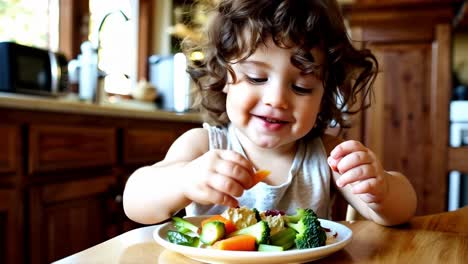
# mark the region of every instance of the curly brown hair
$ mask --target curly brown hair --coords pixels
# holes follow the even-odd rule
[[[350,127],[343,115],[357,113],[370,105],[370,100],[364,100],[373,94],[371,88],[378,71],[378,64],[374,55],[368,49],[358,50],[353,47],[347,33],[339,6],[335,0],[220,0],[207,29],[205,42],[194,47],[185,45],[186,51],[201,50],[205,56],[203,60],[189,65],[188,71],[196,86],[194,106],[204,113],[207,121],[219,125],[226,125],[229,121],[226,112],[226,94],[222,92],[228,80],[228,73],[234,81],[237,79],[230,64],[244,60],[254,53],[258,46],[265,43],[270,37],[279,48],[294,48],[294,54],[291,58],[291,63],[305,73],[316,73],[319,69],[324,87],[324,93],[315,126],[309,134],[314,136],[322,135],[327,127],[338,125],[342,128]],[[310,50],[318,47],[324,53],[325,61],[320,65],[315,62]],[[359,100],[359,94],[363,94],[363,99]]]

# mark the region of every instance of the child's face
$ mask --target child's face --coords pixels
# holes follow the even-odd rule
[[[290,61],[293,50],[280,48],[271,41],[265,46],[261,46],[247,60],[232,65],[237,77],[236,83],[231,83],[226,86],[227,100],[226,106],[228,116],[233,125],[256,145],[265,148],[271,148],[286,147],[307,134],[314,126],[324,91],[323,85],[319,77],[312,74],[307,75],[301,74],[300,70],[292,65]],[[323,54],[317,49],[312,49],[312,55],[319,64],[323,61]]]

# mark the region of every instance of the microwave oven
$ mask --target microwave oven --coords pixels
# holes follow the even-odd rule
[[[49,95],[53,96],[58,95],[66,91],[68,80],[68,69],[67,60],[63,54],[58,53],[43,49],[22,45],[12,42],[0,42],[0,91],[5,92],[41,95]]]

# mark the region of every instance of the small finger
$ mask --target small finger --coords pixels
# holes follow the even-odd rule
[[[209,182],[209,186],[215,190],[229,195],[234,196],[240,197],[243,193],[244,189],[238,182],[231,178],[218,174],[214,174],[211,178]]]
[[[200,203],[208,205],[209,204],[215,204],[224,205],[230,207],[234,207],[238,206],[238,201],[233,197],[227,194],[218,191],[209,187],[208,189],[203,192],[203,194],[198,194],[200,195],[199,200],[196,201]]]
[[[343,187],[349,184],[365,180],[374,177],[371,172],[370,166],[358,166],[347,171],[341,175],[338,179],[336,183],[338,187]]]
[[[234,151],[220,151],[219,154],[222,159],[225,160],[233,162],[241,166],[252,175],[254,174],[254,165],[246,158],[239,153]]]
[[[250,171],[245,169],[245,167],[243,167],[237,163],[231,161],[221,160],[216,163],[215,168],[215,172],[230,178],[238,182],[245,189],[246,189],[252,184],[252,180],[253,176],[250,172]]]
[[[364,181],[362,181],[353,185],[352,188],[352,192],[355,194],[364,194],[364,193],[373,195],[377,194],[375,193],[376,187],[376,182],[375,178],[371,178]]]
[[[345,156],[352,152],[357,151],[366,151],[367,149],[361,142],[354,140],[349,140],[344,142],[343,142],[338,145],[331,151],[330,156],[333,158],[337,159],[341,157]]]
[[[333,171],[338,172],[337,165],[339,161],[339,160],[332,158],[333,157],[329,157],[328,156],[327,161],[330,167]]]
[[[223,201],[218,204],[224,205],[228,207],[238,207],[239,205],[238,200],[228,195],[224,194],[222,200]]]
[[[356,167],[372,163],[372,157],[365,151],[357,151],[349,154],[345,156],[338,161],[336,165],[337,169],[340,173],[344,173],[353,168]]]

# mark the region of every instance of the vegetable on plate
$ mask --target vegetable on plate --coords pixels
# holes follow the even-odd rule
[[[235,236],[220,240],[216,242],[215,243],[211,248],[223,250],[246,251],[255,251],[256,249],[256,238],[250,235],[239,235]]]
[[[174,217],[171,219],[175,229],[167,231],[167,240],[175,244],[193,247],[214,248],[212,249],[244,251],[278,252],[293,249],[304,249],[324,246],[327,242],[327,234],[333,231],[322,228],[319,219],[313,210],[309,208],[298,208],[294,215],[285,214],[281,211],[277,210],[267,210],[261,213],[256,209],[246,209],[245,207],[240,208],[228,208],[229,214],[217,215],[211,216],[202,221],[199,227],[182,218]],[[248,216],[249,220],[245,226],[237,229],[238,220]],[[272,232],[273,228],[276,230]]]

